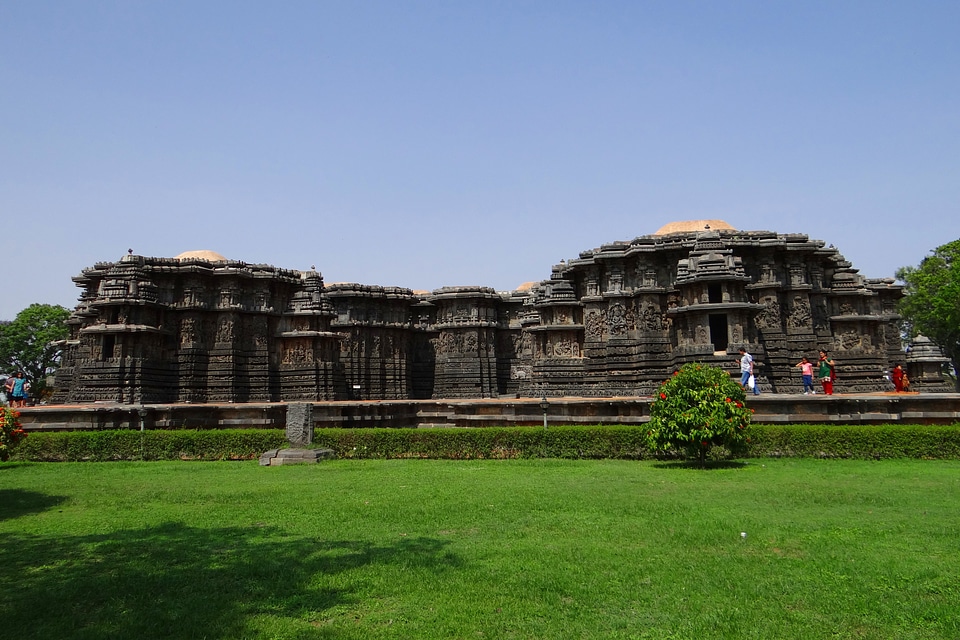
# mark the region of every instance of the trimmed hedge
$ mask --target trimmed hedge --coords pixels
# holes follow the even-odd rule
[[[508,459],[519,458],[613,459],[652,459],[646,443],[647,428],[640,426],[559,426],[546,429],[527,427],[461,429],[324,429],[315,431],[313,448],[330,448],[341,458]],[[192,460],[232,460],[255,459],[266,450],[289,446],[281,430],[185,430],[159,431],[107,430],[103,431],[32,433],[14,450],[12,459],[36,461]],[[960,424],[945,426],[909,425],[753,425],[749,426],[749,457],[775,457],[960,459]]]
[[[805,457],[878,459],[887,458],[948,459],[960,459],[960,424],[944,426],[932,425],[811,425],[800,424],[779,426],[767,425],[752,425],[750,457]]]
[[[154,431],[118,430],[32,433],[14,449],[12,459],[38,461],[105,461],[128,460],[228,460],[256,459],[266,450],[289,446],[282,430],[186,430]]]

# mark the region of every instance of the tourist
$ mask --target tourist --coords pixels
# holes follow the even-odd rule
[[[898,362],[894,367],[891,373],[891,380],[895,387],[895,391],[899,393],[905,390],[904,380],[906,376],[900,364]]]
[[[833,383],[835,379],[835,362],[829,358],[826,351],[822,350],[819,353],[818,378],[819,376],[823,389],[825,395],[833,395]]]
[[[11,407],[13,406],[12,397],[12,391],[15,379],[15,374],[10,374],[6,379],[4,385],[4,399]]]
[[[27,382],[22,371],[19,371],[14,378],[11,387],[10,393],[11,401],[11,406],[15,408],[21,408],[26,406],[26,399],[28,388]]]
[[[739,362],[741,373],[741,385],[746,392],[747,388],[752,389],[754,395],[759,395],[760,391],[754,373],[754,357],[746,351],[742,346],[739,351],[741,357],[735,362]]]
[[[813,382],[813,364],[804,356],[800,362],[794,366],[801,369],[802,379],[804,390],[804,395],[816,394],[815,393]]]

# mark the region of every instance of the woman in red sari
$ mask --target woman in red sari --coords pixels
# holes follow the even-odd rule
[[[897,362],[891,373],[891,380],[895,387],[896,392],[904,392],[904,379],[905,375],[901,365]]]

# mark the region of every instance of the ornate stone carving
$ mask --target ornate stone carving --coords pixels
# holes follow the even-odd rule
[[[811,327],[812,316],[811,309],[809,302],[799,295],[794,297],[793,304],[788,321],[789,325],[795,328]]]
[[[869,281],[833,248],[798,234],[699,228],[695,231],[677,231],[602,246],[555,266],[548,280],[508,294],[483,287],[446,287],[427,293],[374,285],[324,284],[319,274],[218,259],[213,262],[125,256],[118,262],[96,264],[75,278],[82,290],[59,380],[58,401],[112,399],[122,387],[125,396],[156,402],[252,399],[254,385],[261,400],[297,401],[353,398],[352,385],[362,381],[364,398],[491,396],[546,389],[551,393],[602,393],[653,388],[651,381],[687,361],[726,362],[730,359],[710,353],[708,316],[723,315],[733,345],[750,344],[771,382],[796,378],[791,355],[826,345],[846,352],[862,370],[845,370],[842,386],[868,390],[899,348],[896,307],[901,289],[892,279]],[[513,378],[510,371],[528,371],[530,379]]]
[[[701,344],[705,344],[709,342],[709,338],[707,330],[703,325],[697,325],[695,333],[696,337],[696,343]]]
[[[763,303],[763,309],[757,315],[755,322],[756,326],[761,329],[779,329],[781,325],[780,306],[775,297],[765,297]]]
[[[234,335],[234,320],[231,318],[222,318],[218,325],[216,337],[216,342],[221,343],[228,343],[233,341]]]
[[[601,340],[603,335],[606,330],[606,313],[596,309],[588,311],[585,324],[586,335],[590,340],[597,341]]]
[[[644,331],[659,331],[663,329],[664,325],[664,317],[660,310],[651,304],[645,304],[642,308],[640,325]]]
[[[611,336],[623,336],[627,331],[628,327],[625,306],[619,303],[610,305],[608,309],[607,314],[607,322]]]
[[[194,343],[198,341],[197,327],[195,318],[187,317],[181,320],[180,327],[181,345],[186,345]]]

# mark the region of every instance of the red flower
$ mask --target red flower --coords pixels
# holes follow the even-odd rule
[[[729,403],[732,402],[731,398],[727,397],[726,399],[725,397],[725,402]]]
[[[738,408],[742,408],[743,406],[744,405],[740,402],[738,401],[735,403]]]
[[[662,392],[660,394],[660,398],[665,400],[666,398],[666,394]]]
[[[706,447],[708,444],[708,442],[706,441],[702,441],[702,446]]]

